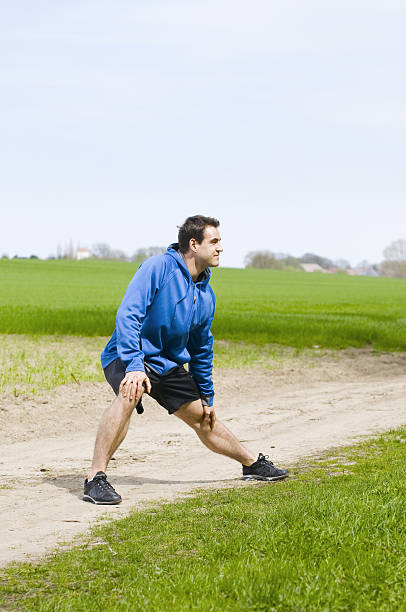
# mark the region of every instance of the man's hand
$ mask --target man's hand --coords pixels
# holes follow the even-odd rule
[[[203,405],[203,424],[210,427],[210,430],[213,430],[216,421],[216,417],[215,412],[213,407],[211,407]]]
[[[122,381],[119,388],[119,392],[123,398],[127,398],[131,401],[135,398],[135,405],[137,405],[142,396],[144,389],[144,383],[147,393],[150,393],[151,389],[151,384],[149,379],[144,371],[132,371],[127,373]]]

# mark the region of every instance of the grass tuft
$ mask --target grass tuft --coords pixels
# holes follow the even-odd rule
[[[100,352],[105,343],[106,339],[102,338],[77,338],[70,336],[42,336],[10,335],[2,334],[0,338],[0,393],[10,393],[15,397],[31,395],[35,395],[44,390],[48,390],[62,384],[88,382],[100,382],[105,380],[100,362]]]

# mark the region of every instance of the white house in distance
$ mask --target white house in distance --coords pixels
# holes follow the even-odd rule
[[[321,272],[325,274],[326,270],[316,263],[301,263],[300,265],[305,272]]]
[[[76,252],[76,258],[77,260],[81,260],[89,258],[91,255],[91,254],[88,249],[84,248],[78,248]]]

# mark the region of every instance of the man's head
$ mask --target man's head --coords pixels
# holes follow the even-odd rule
[[[178,239],[180,252],[184,254],[188,253],[193,255],[199,268],[214,267],[219,265],[219,255],[222,250],[220,233],[218,229],[219,225],[219,221],[214,218],[201,215],[196,215],[187,218],[183,225],[179,228]]]

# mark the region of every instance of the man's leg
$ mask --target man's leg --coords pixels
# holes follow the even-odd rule
[[[255,462],[255,458],[237,439],[222,423],[216,420],[214,427],[211,430],[209,419],[205,419],[201,400],[195,400],[195,401],[185,404],[174,414],[190,426],[196,433],[205,446],[214,452],[224,455],[233,459],[246,466],[250,466]]]
[[[110,407],[106,409],[102,417],[98,430],[95,443],[92,465],[88,475],[88,480],[91,480],[98,471],[105,472],[108,464],[112,456],[126,436],[129,426],[132,413],[135,407],[135,402],[118,395],[115,399]]]

